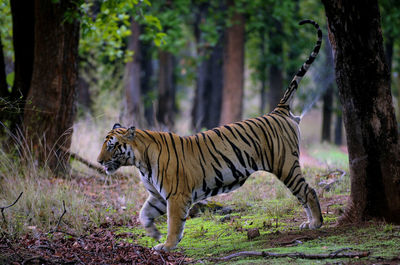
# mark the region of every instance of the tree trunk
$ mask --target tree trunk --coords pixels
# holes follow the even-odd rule
[[[323,109],[322,126],[322,130],[321,141],[331,142],[331,129],[332,119],[333,93],[334,89],[333,88],[333,84],[331,84],[327,89],[324,94],[323,97]]]
[[[329,41],[327,37],[325,37],[325,43],[324,50],[326,63],[322,70],[323,74],[320,82],[326,83],[321,85],[321,87],[328,86],[323,96],[323,109],[322,130],[321,141],[331,142],[331,130],[332,118],[334,90],[334,69],[333,71],[334,65],[332,52],[332,48]]]
[[[343,141],[342,138],[342,112],[341,110],[337,110],[335,125],[335,134],[334,141],[335,145],[339,146],[342,145]],[[337,104],[340,105],[340,104],[341,103]]]
[[[351,192],[348,207],[341,221],[342,223],[368,220],[374,218],[382,218],[387,221],[400,223],[400,179],[399,138],[390,89],[390,75],[385,61],[379,11],[377,0],[355,1],[322,0],[328,21],[331,41],[335,43],[335,68],[340,97],[343,108],[343,115],[347,138],[350,164]]]
[[[270,72],[269,76],[270,80],[269,106],[269,112],[273,111],[279,102],[283,95],[283,52],[282,48],[283,44],[282,35],[283,34],[282,29],[282,25],[280,21],[273,19],[275,25],[274,29],[270,33],[270,53],[275,56],[270,65]]]
[[[124,82],[125,87],[124,110],[123,121],[127,126],[134,125],[140,127],[144,127],[143,120],[143,109],[141,95],[141,84],[140,80],[141,74],[141,66],[140,43],[139,39],[140,33],[140,26],[137,22],[132,19],[131,26],[132,35],[129,37],[128,50],[134,51],[134,54],[130,61],[126,64],[125,69],[125,73]]]
[[[195,35],[199,52],[198,53],[202,60],[197,68],[196,81],[196,86],[195,95],[192,112],[192,127],[194,131],[198,131],[202,128],[212,128],[218,126],[221,113],[223,81],[223,61],[222,32],[215,47],[207,47],[200,30],[200,25],[207,17],[208,3],[204,3],[199,6],[199,10],[196,15],[195,30]]]
[[[35,1],[26,1],[11,0],[10,3],[11,7],[13,31],[13,43],[15,60],[14,67],[14,82],[11,94],[9,96],[9,101],[13,103],[16,107],[12,112],[8,113],[9,129],[13,132],[15,132],[16,128],[21,126],[23,118],[23,103],[24,105],[29,92],[33,71],[34,49],[34,25],[35,27],[34,9]]]
[[[243,98],[244,72],[244,47],[245,33],[244,28],[245,22],[244,17],[241,13],[235,12],[231,18],[230,18],[233,25],[227,28],[225,37],[224,52],[223,81],[223,86],[222,99],[223,97],[220,123],[224,124],[242,120]],[[234,6],[233,1],[229,1],[228,6]]]
[[[174,125],[175,117],[175,93],[174,60],[174,56],[169,52],[159,50],[159,69],[158,92],[158,99],[157,120],[162,126],[166,126],[168,129],[172,129]]]
[[[266,32],[264,27],[263,27],[259,30],[260,40],[261,38],[260,47],[260,62],[258,71],[259,71],[260,80],[261,84],[260,91],[260,114],[262,115],[266,112],[267,94],[266,92],[267,88],[266,84],[267,82],[267,65],[266,61],[267,55],[265,47],[266,44],[265,37]]]
[[[77,8],[73,1],[61,0],[58,4],[50,0],[36,0],[34,12],[35,16],[35,32],[34,63],[31,86],[29,93],[24,115],[24,126],[26,138],[33,148],[33,153],[37,155],[38,160],[41,165],[46,165],[55,172],[64,172],[67,165],[66,155],[59,147],[69,148],[71,142],[72,128],[75,111],[74,101],[77,76],[77,64],[79,33],[79,22],[75,20],[71,23],[64,21],[66,11],[74,12]]]

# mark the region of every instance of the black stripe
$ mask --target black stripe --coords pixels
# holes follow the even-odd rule
[[[224,179],[223,180],[223,176],[221,172],[222,171],[220,171],[212,164],[211,164],[215,172],[215,173],[220,180],[223,181]]]
[[[181,144],[181,148],[183,157],[185,157],[184,146],[184,140],[183,142],[184,138],[183,137],[179,137]]]
[[[199,142],[199,138],[198,135],[195,135],[195,140],[197,145],[202,158],[205,163],[206,161],[204,157],[204,155]]]
[[[176,184],[175,193],[172,195],[175,195],[177,193],[179,184],[179,173],[180,175],[179,167],[179,163],[180,165],[179,160],[178,153],[177,153],[175,141],[174,141],[172,133],[169,133],[170,139],[171,139],[171,143],[173,147],[174,153],[175,151],[176,159],[177,168],[176,171]]]
[[[240,150],[234,143],[230,141],[228,137],[225,134],[224,136],[225,138],[231,146],[234,152],[240,163],[243,167],[246,167],[246,165]]]
[[[239,132],[239,130],[234,127],[233,127],[236,132],[239,136],[247,145],[251,147],[250,143],[249,143],[245,137]]]
[[[149,205],[158,211],[159,214],[162,215],[166,212],[164,211],[163,211],[156,206],[149,202],[148,203]]]
[[[218,128],[216,128],[211,131],[214,131],[220,138],[221,136],[221,134]]]
[[[224,125],[225,128],[229,130],[235,139],[237,139],[237,138],[233,132],[232,128],[230,126],[226,125]]]
[[[219,167],[221,167],[221,165],[218,159],[217,158],[212,152],[206,142],[205,141],[205,145],[207,148],[209,153],[212,157]],[[214,145],[214,148],[216,151],[215,147]]]

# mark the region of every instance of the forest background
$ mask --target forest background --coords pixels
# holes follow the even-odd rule
[[[224,124],[268,113],[274,108],[294,75],[309,54],[316,40],[315,29],[310,26],[299,26],[298,22],[304,19],[312,19],[318,22],[324,33],[323,45],[320,54],[297,90],[293,113],[304,116],[302,151],[305,157],[322,149],[333,150],[346,158],[331,166],[327,158],[321,162],[326,172],[336,166],[351,173],[347,158],[348,153],[334,59],[335,51],[328,40],[327,3],[310,0],[203,1],[199,0],[149,1],[126,0],[98,1],[32,1],[22,4],[16,0],[0,2],[0,84],[1,158],[0,171],[2,175],[0,205],[4,205],[24,190],[24,195],[11,214],[15,222],[8,222],[3,231],[16,236],[26,232],[31,227],[47,229],[59,221],[56,214],[62,200],[71,200],[70,208],[73,215],[64,217],[65,223],[80,232],[89,224],[81,218],[93,204],[87,194],[76,196],[91,175],[109,184],[110,179],[95,171],[91,171],[76,161],[80,158],[93,165],[105,135],[117,121],[126,126],[134,125],[138,128],[176,132],[182,135],[188,135]],[[400,114],[400,41],[400,7],[396,0],[380,0],[379,4],[380,18],[385,58],[390,75],[389,84],[398,125]],[[109,195],[114,209],[125,207],[129,199],[133,201],[132,209],[137,210],[145,195],[143,189],[141,195],[124,192],[124,196]],[[94,209],[87,217],[92,225],[103,223],[108,215]],[[35,188],[42,190],[37,185],[47,187],[52,198],[39,198]],[[346,180],[343,190],[347,196],[350,192],[350,179]],[[122,173],[130,176],[132,170],[128,168]],[[95,198],[96,203],[105,198]],[[373,7],[374,2],[364,4]],[[89,197],[96,193],[91,189]]]

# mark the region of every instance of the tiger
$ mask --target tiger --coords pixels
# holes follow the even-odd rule
[[[299,24],[311,24],[316,28],[318,39],[312,52],[293,78],[276,108],[269,114],[225,125],[190,136],[180,136],[171,132],[163,132],[137,129],[133,126],[126,128],[117,122],[106,136],[97,160],[103,167],[107,174],[112,174],[122,166],[134,166],[139,169],[141,180],[148,193],[148,197],[139,213],[139,219],[147,234],[159,241],[162,236],[154,222],[156,218],[167,213],[167,223],[168,229],[166,242],[155,245],[154,249],[168,251],[175,248],[182,238],[184,227],[191,205],[212,196],[232,191],[242,186],[251,174],[257,171],[266,171],[273,174],[282,181],[303,206],[308,219],[300,225],[300,229],[318,229],[323,222],[319,201],[315,190],[307,184],[302,174],[299,159],[299,126],[300,118],[292,114],[290,107],[299,83],[319,53],[322,42],[322,32],[318,24],[311,20],[303,20]]]

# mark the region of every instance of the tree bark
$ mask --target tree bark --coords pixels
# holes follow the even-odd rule
[[[377,0],[356,1],[322,0],[328,21],[331,41],[335,43],[335,68],[340,98],[343,108],[343,116],[346,132],[349,155],[351,182],[351,192],[348,207],[341,221],[342,223],[368,220],[374,218],[382,218],[387,221],[400,223],[400,180],[399,137],[390,88],[390,75],[386,64],[381,30],[379,9]]]
[[[269,75],[270,81],[269,106],[269,112],[273,111],[279,102],[283,95],[283,52],[282,48],[283,44],[282,35],[283,34],[282,29],[282,24],[278,19],[273,19],[275,25],[274,29],[270,33],[270,53],[275,56],[270,65]]]
[[[23,103],[24,105],[29,91],[32,77],[34,54],[34,25],[35,27],[34,9],[35,1],[26,1],[10,0],[11,11],[12,15],[13,36],[14,58],[15,56],[14,71],[14,82],[11,94],[9,96],[9,101],[16,105],[12,112],[8,113],[9,129],[13,132],[15,132],[16,128],[21,126],[23,118]]]
[[[157,120],[162,126],[166,126],[168,129],[172,129],[174,125],[175,117],[175,86],[174,65],[175,63],[173,54],[169,52],[159,50],[159,69],[158,92],[158,99]]]
[[[223,124],[234,122],[242,119],[243,99],[244,73],[244,48],[245,32],[244,30],[245,20],[243,15],[237,12],[235,12],[231,18],[232,26],[228,27],[225,34],[224,55],[223,78],[223,86],[222,99],[223,97],[220,123]],[[229,1],[228,6],[234,6],[234,1]]]
[[[77,62],[79,35],[79,22],[75,20],[71,23],[64,21],[66,10],[72,12],[77,11],[77,7],[72,1],[62,0],[57,4],[50,0],[36,0],[34,12],[35,16],[35,33],[34,58],[32,80],[24,115],[24,124],[25,136],[33,148],[33,153],[37,155],[38,162],[42,165],[46,165],[55,172],[64,172],[67,168],[66,157],[60,146],[66,149],[70,148],[73,121],[75,110],[75,89],[77,77]]]
[[[134,54],[130,61],[126,64],[125,69],[124,85],[125,85],[124,112],[123,122],[127,124],[127,126],[134,125],[140,127],[144,127],[143,114],[143,109],[141,95],[141,64],[140,43],[139,39],[140,33],[140,24],[132,19],[131,26],[131,30],[132,34],[129,38],[128,49],[134,52]]]

